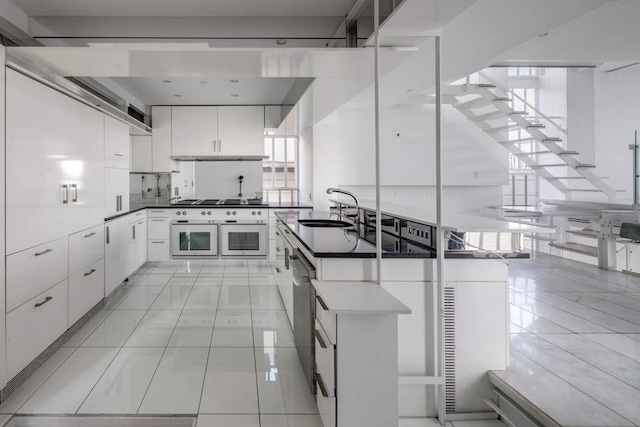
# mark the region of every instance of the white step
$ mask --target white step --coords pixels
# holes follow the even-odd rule
[[[535,138],[531,137],[527,137],[529,138],[524,138],[512,140],[508,140],[498,141],[497,142],[501,144],[506,144],[524,142],[531,142],[535,141]]]
[[[510,124],[512,125],[498,126],[500,127],[491,128],[484,130],[488,133],[497,133],[519,128],[519,126],[515,124]]]
[[[503,112],[499,111],[495,111],[489,113],[481,114],[476,116],[471,120],[476,121],[483,121],[502,118],[505,118],[505,114]]]
[[[550,243],[549,246],[559,249],[581,254],[594,257],[598,257],[598,248],[593,246],[569,242],[565,243]]]
[[[594,238],[598,238],[600,234],[600,232],[595,230],[586,230],[582,229],[584,230],[566,230],[567,233],[583,237]]]

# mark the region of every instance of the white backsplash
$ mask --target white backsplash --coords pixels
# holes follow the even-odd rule
[[[256,193],[262,193],[263,189],[263,161],[200,161],[195,163],[195,198],[223,199],[226,198],[238,198],[239,187],[238,178],[241,174],[244,177],[242,187],[242,198],[252,198],[256,197]]]

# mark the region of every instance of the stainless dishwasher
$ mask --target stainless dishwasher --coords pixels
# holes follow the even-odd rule
[[[316,279],[316,272],[313,266],[299,250],[295,249],[293,253],[290,257],[293,273],[293,315],[294,342],[301,361],[308,384],[313,394],[315,394],[315,341],[314,337],[315,307],[316,292],[311,283],[311,279]]]

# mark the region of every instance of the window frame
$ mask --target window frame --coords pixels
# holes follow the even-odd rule
[[[295,202],[299,201],[299,182],[300,176],[299,163],[299,145],[300,137],[297,135],[264,135],[264,142],[266,148],[267,141],[271,139],[271,176],[270,183],[267,187],[264,175],[264,170],[265,164],[263,159],[263,197],[267,203],[276,201],[269,200],[269,193],[278,191],[278,203],[282,203],[282,192],[289,192],[291,195],[291,201]],[[284,174],[285,183],[284,187],[275,187],[275,180],[276,170],[275,149],[276,139],[282,139],[284,142],[284,157],[285,161]],[[293,138],[295,147],[295,156],[294,160],[295,178],[296,186],[289,186],[289,179],[287,170],[288,158],[288,140]]]

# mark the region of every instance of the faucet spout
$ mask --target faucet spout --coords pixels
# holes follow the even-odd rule
[[[355,219],[353,221],[355,225],[359,225],[359,214],[360,212],[359,207],[359,203],[357,197],[352,193],[346,190],[341,189],[337,188],[328,188],[326,191],[327,194],[338,193],[347,195],[353,198],[353,199],[355,203],[356,209]]]

